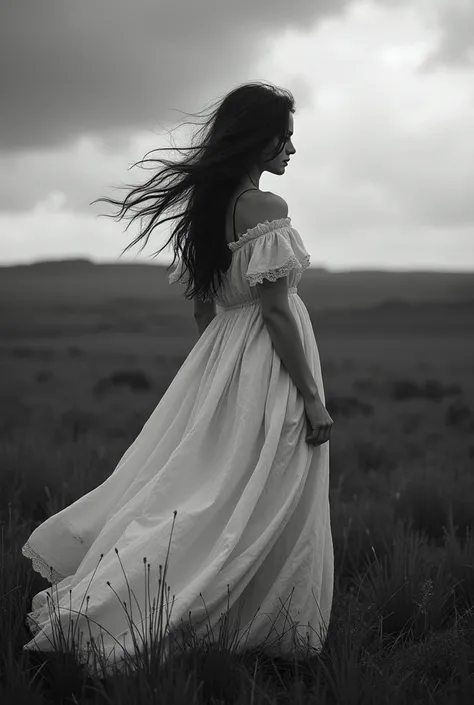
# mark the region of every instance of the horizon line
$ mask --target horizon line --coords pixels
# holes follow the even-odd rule
[[[54,259],[43,259],[28,261],[21,261],[4,263],[0,261],[0,269],[12,268],[57,265],[71,263],[79,263],[96,266],[105,265],[133,265],[160,266],[166,268],[172,265],[172,259],[169,263],[160,261],[142,261],[109,259],[95,260],[88,257],[79,257],[74,257]],[[314,269],[331,273],[368,272],[405,273],[439,273],[462,274],[474,274],[474,266],[470,269],[442,269],[431,267],[425,269],[417,267],[413,268],[405,267],[400,267],[394,268],[387,265],[371,265],[352,266],[344,268],[336,268],[321,264],[311,263],[307,269]]]

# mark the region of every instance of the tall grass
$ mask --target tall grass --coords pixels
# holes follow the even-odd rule
[[[211,702],[254,703],[361,703],[468,702],[473,693],[474,653],[473,567],[474,543],[471,533],[460,539],[452,521],[445,528],[442,547],[401,520],[394,520],[377,550],[372,542],[370,529],[362,533],[369,538],[369,551],[351,535],[357,528],[335,533],[335,554],[345,579],[337,579],[330,628],[322,652],[295,655],[294,659],[267,655],[265,647],[239,652],[228,628],[228,613],[224,614],[218,632],[199,640],[190,624],[177,631],[169,632],[172,609],[166,578],[168,553],[160,577],[157,595],[152,593],[148,579],[150,567],[144,558],[144,584],[148,586],[145,615],[136,623],[131,617],[132,592],[123,607],[135,643],[134,653],[125,657],[119,668],[112,667],[98,640],[92,638],[83,650],[74,631],[75,615],[71,612],[71,632],[63,631],[52,597],[50,616],[59,625],[54,634],[54,653],[42,654],[22,651],[22,645],[31,638],[23,621],[39,580],[19,552],[30,525],[11,504],[1,528],[0,627],[0,662],[2,702],[46,703],[56,701],[99,703]],[[341,518],[336,508],[335,522]]]
[[[50,586],[20,553],[22,545],[36,526],[104,481],[140,429],[175,370],[164,366],[163,356],[143,358],[143,375],[124,374],[123,360],[117,366],[120,376],[110,375],[111,355],[68,355],[67,350],[52,359],[38,361],[33,355],[4,357],[5,367],[0,408],[0,702],[15,705],[58,703],[140,703],[196,703],[359,705],[415,705],[419,703],[462,705],[473,702],[474,688],[474,435],[473,390],[459,384],[473,363],[439,366],[440,383],[436,385],[429,365],[430,385],[404,377],[396,349],[393,360],[384,359],[386,379],[368,358],[338,363],[335,351],[325,379],[326,395],[335,423],[331,439],[331,520],[335,557],[334,600],[327,638],[320,653],[295,649],[293,658],[279,656],[265,647],[242,650],[226,610],[217,630],[199,638],[190,623],[169,632],[173,608],[166,580],[168,555],[154,590],[148,580],[150,565],[141,556],[147,596],[145,614],[135,613],[136,598],[131,592],[124,608],[136,648],[111,675],[99,639],[82,652],[75,613],[64,630],[51,593],[51,619],[58,625],[53,652],[38,653],[21,649],[33,637],[24,621],[34,594]],[[333,351],[349,349],[337,338]],[[346,391],[352,386],[358,403]],[[82,609],[87,618],[87,599]]]

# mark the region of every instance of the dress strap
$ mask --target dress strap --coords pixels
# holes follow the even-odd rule
[[[256,188],[249,188],[241,193],[237,198],[234,204],[233,217],[233,226],[234,238],[234,242],[237,242],[235,227],[235,211],[237,202],[241,195],[242,195],[248,191],[253,190],[259,190]]]

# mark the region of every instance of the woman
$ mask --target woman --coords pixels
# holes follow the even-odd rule
[[[168,557],[170,628],[190,623],[198,636],[217,630],[225,611],[234,630],[236,651],[264,646],[268,652],[292,655],[303,643],[320,652],[327,632],[333,595],[333,556],[329,504],[329,435],[333,421],[326,410],[318,350],[308,312],[296,287],[310,260],[299,233],[292,227],[286,202],[275,194],[259,191],[259,178],[264,171],[282,176],[295,149],[292,142],[294,101],[290,93],[267,84],[250,83],[229,92],[208,119],[204,139],[179,163],[160,161],[167,166],[123,200],[101,199],[121,207],[120,216],[135,207],[133,218],[151,216],[147,227],[128,247],[149,235],[163,213],[183,201],[184,211],[172,217],[178,221],[170,238],[176,254],[169,282],[187,281],[185,297],[193,300],[200,337],[135,441],[104,483],[36,528],[21,551],[54,586],[55,614],[65,633],[73,612],[77,641],[98,637],[117,667],[135,652],[124,600],[136,626],[146,612],[145,589],[157,591],[162,566]],[[35,636],[23,649],[53,650],[50,590],[36,594],[27,620]],[[145,579],[144,562],[150,572]]]

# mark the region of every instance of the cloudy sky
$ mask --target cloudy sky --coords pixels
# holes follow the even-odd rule
[[[143,182],[150,174],[134,164],[150,149],[172,146],[168,132],[187,119],[186,114],[199,112],[244,81],[264,80],[291,90],[295,98],[294,141],[296,152],[283,176],[264,174],[259,185],[286,198],[293,224],[300,233],[315,265],[337,270],[366,268],[474,271],[474,2],[465,0],[133,0],[2,0],[0,11],[0,264],[86,256],[95,261],[118,261],[121,252],[139,231],[139,226],[99,215],[115,211],[105,203],[89,205],[96,197],[124,195],[118,186]],[[120,261],[145,261],[169,239],[169,222],[157,229],[143,253],[136,245]],[[188,125],[171,133],[176,145],[187,145],[193,127]],[[168,263],[173,259],[170,249],[154,261]]]

